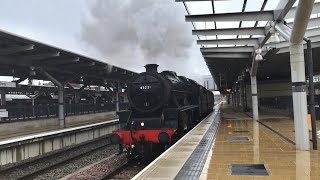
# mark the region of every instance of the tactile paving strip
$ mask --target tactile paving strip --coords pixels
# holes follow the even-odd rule
[[[180,179],[189,180],[198,180],[201,174],[203,168],[206,161],[207,156],[211,148],[214,139],[217,132],[220,121],[220,115],[218,114],[213,120],[213,121],[206,133],[189,158],[184,165],[175,178],[177,180],[182,180]]]

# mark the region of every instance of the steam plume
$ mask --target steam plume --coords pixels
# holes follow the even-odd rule
[[[172,0],[99,0],[89,3],[89,8],[90,16],[86,17],[82,22],[81,36],[85,43],[98,51],[109,63],[136,71],[144,71],[143,66],[148,63],[159,63],[160,69],[168,69],[177,71],[180,74],[188,74],[189,72],[183,73],[187,70],[191,71],[195,67],[187,63],[190,59],[190,54],[194,41],[191,32],[191,28],[189,23],[184,22],[184,16],[186,12],[181,4],[176,3]],[[193,61],[204,61],[201,59],[193,59]]]

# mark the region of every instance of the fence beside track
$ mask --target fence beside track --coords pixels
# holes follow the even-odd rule
[[[8,112],[8,117],[4,118],[1,118],[0,124],[2,122],[9,122],[19,120],[25,120],[44,119],[56,117],[58,117],[58,104],[40,104],[38,105],[33,106],[23,105],[14,105],[0,106],[0,109],[6,109]],[[116,103],[109,103],[105,104],[95,104],[97,105],[91,104],[65,104],[65,116],[72,116],[88,114],[106,112],[111,112],[116,110]],[[120,110],[124,110],[128,109],[129,105],[128,103],[120,103],[119,106]]]
[[[109,134],[114,130],[118,128],[118,119],[78,127],[64,129],[42,133],[36,134],[8,140],[0,141],[0,165],[3,165],[20,161],[25,160],[29,158],[34,157],[66,147],[72,145],[77,144],[103,136]]]

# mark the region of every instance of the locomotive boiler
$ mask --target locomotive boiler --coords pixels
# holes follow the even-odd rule
[[[157,69],[158,65],[154,64],[145,65],[146,71],[135,76],[128,83],[127,93],[130,106],[129,110],[117,112],[119,116],[120,129],[112,133],[111,138],[112,143],[120,144],[120,152],[124,148],[129,155],[134,156],[138,156],[147,159],[156,153],[157,150],[163,150],[175,142],[191,129],[213,110],[214,102],[214,98],[213,93],[208,90],[194,81],[182,76],[178,76],[174,71],[165,71],[158,73]]]

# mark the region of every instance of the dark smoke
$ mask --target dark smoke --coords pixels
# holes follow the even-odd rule
[[[191,49],[194,42],[194,38],[191,34],[191,24],[184,21],[185,11],[182,4],[173,2],[175,0],[97,0],[88,4],[90,15],[84,19],[82,23],[81,36],[84,42],[98,51],[109,63],[136,71],[140,71],[144,70],[143,66],[148,63],[159,63],[160,69],[169,69],[183,72],[194,67],[187,63],[190,56]],[[202,59],[195,59],[192,61],[202,61]]]

